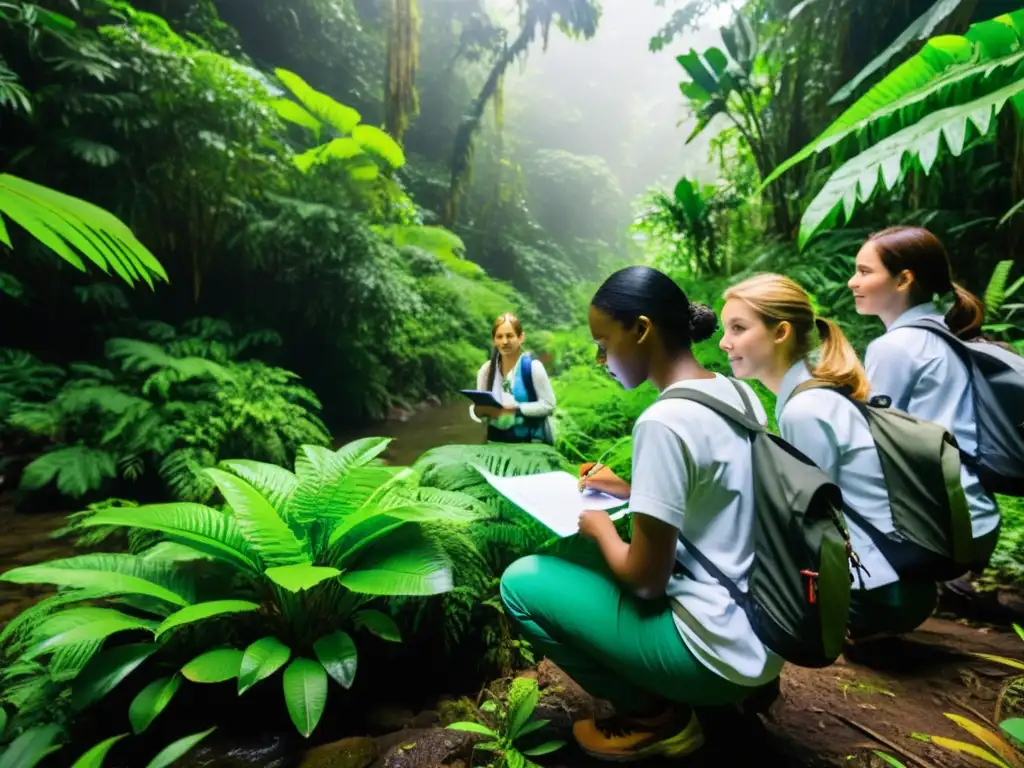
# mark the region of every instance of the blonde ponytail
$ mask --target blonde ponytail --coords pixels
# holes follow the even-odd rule
[[[818,363],[812,369],[812,374],[815,378],[836,386],[848,388],[853,398],[865,402],[870,391],[870,385],[867,375],[854,349],[837,323],[831,320],[818,317],[814,321],[821,340],[821,345]]]
[[[871,389],[866,373],[853,348],[838,325],[834,321],[815,317],[810,297],[800,285],[787,276],[775,274],[761,274],[748,279],[726,290],[724,294],[725,300],[739,299],[750,305],[766,325],[773,327],[782,322],[788,322],[793,330],[796,356],[792,362],[805,357],[817,346],[814,337],[816,330],[821,342],[819,362],[812,369],[812,376],[823,384],[848,388],[855,399],[865,401]]]

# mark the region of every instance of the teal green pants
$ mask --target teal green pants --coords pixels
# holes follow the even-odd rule
[[[755,690],[729,682],[702,665],[688,650],[676,627],[668,598],[648,601],[624,592],[606,566],[598,550],[590,545],[599,562],[591,554],[586,565],[549,555],[531,555],[514,562],[501,578],[501,596],[507,611],[531,645],[537,658],[546,657],[581,685],[590,695],[610,701],[618,714],[635,714],[649,711],[668,700],[698,706],[718,706],[738,702]]]
[[[908,581],[904,580],[870,590],[852,590],[848,625],[851,637],[855,639],[882,632],[904,633],[912,631],[930,617],[937,603],[937,585],[931,581]]]

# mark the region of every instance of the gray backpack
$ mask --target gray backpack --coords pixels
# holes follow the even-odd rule
[[[887,535],[879,531],[855,510],[846,505],[843,510],[847,518],[856,522],[901,577],[945,581],[957,578],[970,570],[973,558],[973,538],[970,511],[961,483],[960,450],[954,437],[941,425],[914,417],[900,410],[873,404],[866,404],[853,398],[849,390],[812,379],[796,387],[790,397],[812,389],[825,389],[845,398],[855,406],[867,423],[879,457],[894,523],[895,531]]]
[[[978,433],[978,447],[974,456],[962,454],[963,463],[974,470],[986,491],[1011,496],[1024,497],[1024,360],[988,342],[980,341],[965,342],[952,333],[942,322],[926,319],[906,326],[927,330],[944,338],[967,368],[972,386]]]
[[[753,532],[754,555],[745,593],[680,532],[679,541],[701,567],[726,588],[735,602],[744,610],[755,633],[763,644],[787,661],[803,667],[824,667],[833,663],[842,650],[846,633],[851,587],[850,562],[856,563],[841,514],[842,502],[840,490],[824,472],[783,439],[766,431],[758,422],[747,392],[731,378],[745,405],[746,414],[705,393],[686,388],[669,389],[658,400],[679,399],[693,401],[708,408],[747,431],[751,440],[754,494],[756,513]]]

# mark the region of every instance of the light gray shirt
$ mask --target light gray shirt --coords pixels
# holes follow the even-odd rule
[[[871,383],[871,396],[884,395],[891,398],[893,407],[917,417],[938,423],[951,432],[964,452],[972,456],[977,451],[977,429],[975,417],[974,394],[967,368],[947,342],[936,334],[926,330],[905,326],[926,318],[944,322],[944,317],[932,302],[928,302],[908,309],[883,334],[869,345],[865,358],[865,367]],[[999,513],[994,501],[984,490],[976,475],[967,467],[962,466],[961,479],[971,512],[973,537],[978,538],[995,530],[999,522]]]
[[[776,416],[781,436],[820,467],[841,490],[844,502],[883,534],[892,533],[895,529],[880,459],[867,422],[853,403],[835,392],[823,389],[809,389],[791,397],[793,390],[813,377],[804,360],[792,366],[782,380],[776,406]],[[898,581],[898,575],[867,534],[856,522],[847,519],[853,549],[868,573],[854,574],[853,589],[873,589]]]

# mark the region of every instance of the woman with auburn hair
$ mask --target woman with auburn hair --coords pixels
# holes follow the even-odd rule
[[[542,442],[552,444],[554,436],[551,419],[556,403],[554,392],[543,364],[521,350],[525,337],[521,322],[512,312],[506,312],[497,317],[492,326],[491,336],[493,345],[490,359],[478,370],[476,389],[490,391],[503,408],[475,405],[470,408],[470,418],[487,424],[487,441],[492,442],[515,443]]]
[[[724,333],[720,346],[727,354],[736,377],[757,379],[777,395],[776,416],[781,436],[818,465],[841,490],[845,503],[879,534],[891,534],[895,529],[881,462],[870,428],[855,401],[864,402],[869,392],[869,380],[851,344],[835,322],[816,316],[808,293],[791,278],[763,273],[727,289],[722,313]],[[932,614],[938,593],[934,581],[901,579],[861,523],[847,518],[851,541],[862,566],[854,575],[849,624],[852,640],[880,633],[898,633],[913,630]]]
[[[892,227],[871,235],[857,254],[854,275],[848,282],[859,314],[880,317],[887,331],[869,345],[864,359],[872,396],[888,397],[892,407],[944,426],[956,439],[963,456],[961,479],[971,512],[975,571],[984,570],[999,538],[1000,518],[994,499],[985,491],[968,458],[977,452],[978,441],[973,387],[969,370],[948,342],[936,333],[912,325],[925,319],[944,323],[949,330],[964,341],[979,338],[984,317],[983,303],[973,294],[953,280],[948,253],[935,235],[921,227]],[[932,299],[936,296],[953,296],[952,307],[943,315]],[[970,591],[966,583],[956,591]]]

